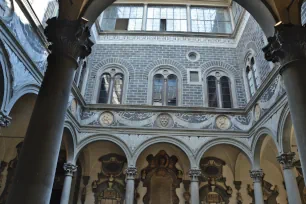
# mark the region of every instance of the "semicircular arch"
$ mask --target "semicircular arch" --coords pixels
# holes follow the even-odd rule
[[[74,160],[76,160],[78,157],[81,151],[88,145],[95,142],[100,141],[106,141],[111,142],[119,146],[125,154],[127,158],[128,165],[130,165],[132,162],[132,154],[125,142],[120,139],[116,137],[111,135],[107,135],[97,134],[98,135],[93,135],[81,141],[77,146]]]
[[[135,151],[133,155],[132,163],[131,164],[132,166],[136,166],[136,163],[138,159],[142,152],[150,146],[155,145],[153,144],[166,143],[171,144],[175,146],[184,152],[188,159],[191,168],[196,167],[195,165],[196,165],[195,161],[193,157],[193,153],[189,147],[184,143],[181,141],[174,138],[173,138],[161,136],[157,138],[152,138],[147,140],[139,145],[139,146]]]
[[[230,145],[235,147],[239,149],[243,153],[244,153],[251,165],[253,162],[253,156],[251,151],[246,145],[241,142],[240,141],[228,138],[218,138],[216,139],[211,140],[204,145],[200,148],[196,155],[196,161],[197,165],[201,165],[200,164],[201,159],[205,153],[206,152],[211,148],[218,145]]]

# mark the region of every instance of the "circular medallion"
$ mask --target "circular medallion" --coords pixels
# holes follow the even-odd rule
[[[255,121],[258,121],[261,115],[261,109],[259,104],[256,104],[254,108],[254,117]]]
[[[229,118],[227,116],[221,115],[222,116],[218,116],[216,119],[216,124],[217,128],[221,129],[222,130],[226,130],[230,128],[231,127],[231,123]]]
[[[99,120],[101,125],[104,126],[110,126],[114,121],[114,115],[110,112],[103,112],[101,115]]]
[[[172,127],[174,122],[173,121],[172,117],[168,114],[160,114],[157,118],[156,123],[158,127],[163,128],[167,128]]]
[[[200,58],[200,54],[198,52],[194,51],[189,51],[191,52],[188,52],[186,56],[189,61],[194,62],[198,61]]]

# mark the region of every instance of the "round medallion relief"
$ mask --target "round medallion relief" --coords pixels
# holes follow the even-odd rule
[[[104,126],[110,126],[114,121],[114,115],[110,112],[103,112],[101,115],[99,120],[101,125]]]
[[[161,114],[157,117],[156,121],[156,125],[161,128],[167,128],[172,127],[174,122],[173,121],[172,117],[168,114]]]
[[[258,121],[261,115],[261,108],[259,104],[256,104],[254,108],[254,117],[255,121]]]
[[[230,128],[231,126],[231,122],[229,118],[227,116],[221,115],[222,116],[218,116],[216,119],[216,124],[217,128],[221,129],[222,130],[226,130]]]

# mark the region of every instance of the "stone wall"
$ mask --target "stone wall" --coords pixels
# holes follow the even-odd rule
[[[102,43],[97,44],[93,47],[93,51],[88,61],[90,70],[85,95],[85,101],[88,103],[94,103],[93,99],[98,91],[95,86],[97,78],[97,72],[101,66],[100,64],[103,60],[116,61],[127,69],[129,73],[129,77],[126,104],[139,105],[148,104],[148,90],[149,78],[149,72],[156,67],[162,65],[169,65],[179,70],[182,76],[182,106],[204,106],[202,97],[206,97],[206,90],[203,90],[203,83],[207,82],[202,80],[199,84],[189,84],[187,81],[187,69],[199,69],[201,73],[205,72],[206,67],[203,67],[204,64],[211,61],[224,63],[229,65],[233,68],[231,71],[235,78],[237,101],[238,107],[244,107],[246,104],[246,97],[243,78],[243,70],[245,69],[244,60],[245,55],[250,47],[256,52],[256,64],[260,72],[261,79],[263,80],[271,69],[268,63],[264,59],[263,53],[261,49],[265,44],[264,34],[255,20],[251,16],[247,23],[244,31],[238,44],[237,48],[225,45],[223,46],[202,46],[149,44],[133,42],[129,43],[104,44]],[[186,56],[189,51],[197,51],[200,55],[200,59],[195,62],[188,60]]]

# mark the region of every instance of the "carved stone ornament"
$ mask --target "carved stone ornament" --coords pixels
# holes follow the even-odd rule
[[[8,127],[10,125],[11,121],[11,117],[8,116],[1,112],[0,113],[0,127]]]
[[[104,126],[110,126],[114,121],[114,115],[110,112],[103,112],[101,115],[99,120],[101,125]]]
[[[282,65],[299,60],[306,60],[306,27],[296,25],[288,24],[279,24],[275,26],[275,33],[273,37],[268,37],[268,45],[263,48],[265,55],[266,60],[271,61],[274,63],[278,62]]]
[[[77,166],[70,163],[65,163],[63,167],[65,171],[65,175],[68,176],[73,176],[74,172],[76,172],[78,167]]]
[[[189,172],[188,171],[190,178],[191,176],[191,181],[198,181],[198,179],[202,174],[201,169],[190,169]]]
[[[260,170],[254,170],[250,171],[250,176],[253,180],[254,183],[261,183],[263,179],[264,175],[263,171],[261,170],[263,169],[258,169]]]
[[[281,155],[277,157],[277,161],[278,160],[280,164],[282,164],[284,170],[286,169],[290,169],[294,167],[295,158],[295,154],[294,152],[291,152],[282,154]]]
[[[48,47],[52,52],[52,54],[61,55],[67,56],[75,60],[76,63],[79,56],[82,60],[91,53],[91,47],[93,46],[93,42],[89,39],[90,35],[90,30],[86,25],[88,21],[82,18],[78,20],[73,21],[65,20],[60,20],[55,17],[50,19],[46,22],[48,25],[45,30],[45,34],[48,40],[52,44]]]
[[[222,130],[226,130],[230,128],[231,126],[231,122],[229,118],[227,116],[221,115],[222,116],[218,116],[216,119],[216,124],[217,128],[221,129]]]
[[[258,121],[261,115],[261,108],[259,104],[256,104],[254,108],[254,117],[255,121]]]
[[[157,126],[161,128],[168,128],[172,127],[174,122],[173,121],[172,117],[168,114],[160,114],[157,119],[156,122]]]
[[[130,179],[135,179],[135,178],[137,174],[137,168],[133,167],[130,167],[125,170],[126,174],[126,178],[132,180]]]
[[[157,197],[163,195],[168,195],[163,197],[165,199],[165,203],[179,204],[179,197],[177,196],[176,189],[179,188],[182,181],[183,173],[182,171],[176,168],[176,163],[178,162],[178,158],[174,155],[170,156],[162,149],[157,155],[153,156],[152,154],[148,155],[146,159],[148,163],[147,167],[141,170],[141,180],[143,183],[143,187],[147,187],[147,191],[143,199],[144,204],[154,203],[158,203],[159,198]],[[164,191],[162,194],[159,192]]]

